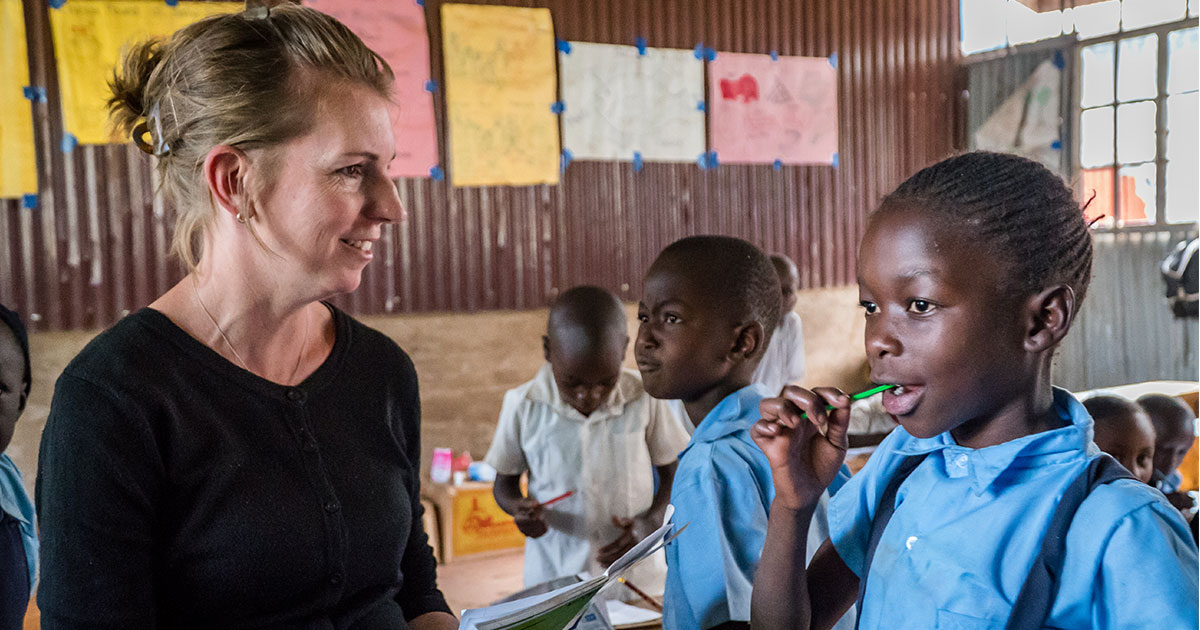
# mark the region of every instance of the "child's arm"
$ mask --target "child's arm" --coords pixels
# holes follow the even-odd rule
[[[662,525],[666,508],[670,501],[671,489],[678,461],[655,467],[659,477],[659,487],[653,498],[651,506],[644,512],[630,519],[613,516],[613,524],[622,529],[622,534],[615,540],[597,551],[597,560],[605,567],[609,566],[635,545]]]
[[[857,579],[837,555],[828,541],[814,558],[811,569],[806,568],[807,535],[812,516],[821,495],[837,475],[848,447],[849,397],[835,389],[819,389],[815,392],[788,385],[779,398],[765,399],[760,406],[763,417],[752,429],[752,436],[770,460],[776,495],[772,504],[762,556],[757,570],[751,608],[751,622],[755,629],[806,629],[812,627],[830,627],[854,601]],[[836,407],[830,414],[824,410],[827,403]]]
[[[523,495],[520,488],[520,475],[512,475],[498,474],[494,484],[493,493],[499,507],[507,513],[513,516],[519,531],[528,537],[537,538],[545,534],[548,528],[543,518],[543,508],[535,499]]]

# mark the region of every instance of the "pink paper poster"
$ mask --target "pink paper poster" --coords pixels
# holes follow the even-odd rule
[[[838,151],[837,128],[837,73],[828,58],[783,57],[773,60],[771,56],[719,52],[709,66],[709,99],[711,146],[721,163],[773,163],[777,160],[785,164],[832,164]]]
[[[429,177],[431,168],[438,165],[437,144],[432,95],[426,88],[430,75],[430,55],[424,8],[412,0],[308,0],[309,5],[340,20],[386,61],[395,75],[394,98],[396,105],[391,112],[396,141],[397,154],[389,170],[390,177]]]

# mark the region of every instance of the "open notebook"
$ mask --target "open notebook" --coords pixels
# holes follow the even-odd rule
[[[655,552],[665,544],[672,527],[673,506],[668,506],[663,525],[636,545],[614,563],[602,574],[587,580],[567,585],[545,593],[481,608],[465,610],[460,623],[460,630],[562,630],[570,626],[585,609],[600,590],[626,573],[629,569]]]

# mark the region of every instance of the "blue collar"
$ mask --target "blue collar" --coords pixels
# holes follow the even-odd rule
[[[1093,443],[1093,420],[1080,402],[1068,391],[1055,387],[1053,391],[1055,411],[1070,425],[1061,428],[1032,434],[1000,444],[979,449],[973,449],[958,445],[948,431],[931,438],[913,438],[900,426],[896,430],[902,432],[895,452],[901,455],[919,455],[941,451],[944,458],[947,475],[953,477],[970,476],[976,493],[981,494],[1004,472],[1015,465],[1027,468],[1090,456],[1098,452]]]
[[[751,384],[725,397],[708,413],[693,433],[692,442],[711,442],[730,434],[743,430],[748,430],[761,416],[759,404],[763,398],[771,396],[766,387],[759,384]]]

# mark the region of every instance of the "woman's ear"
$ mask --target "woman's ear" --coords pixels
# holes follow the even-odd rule
[[[1066,336],[1076,314],[1076,297],[1072,288],[1067,285],[1055,285],[1030,296],[1025,302],[1023,316],[1025,322],[1024,347],[1027,352],[1040,352],[1054,348]]]
[[[212,148],[206,156],[203,166],[203,173],[212,198],[218,208],[243,223],[248,217],[244,213],[248,213],[248,199],[246,193],[245,178],[248,171],[249,161],[245,153],[238,149],[228,145],[219,145]]]

